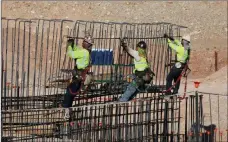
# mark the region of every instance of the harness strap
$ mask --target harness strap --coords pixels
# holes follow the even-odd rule
[[[81,77],[82,75],[82,79],[81,83],[83,83],[84,83],[86,75],[88,72],[91,66],[88,67],[83,71]],[[69,90],[70,94],[75,95],[77,95],[80,91],[83,85],[81,84],[79,90],[75,92],[73,92],[69,87]],[[86,91],[88,87],[89,86],[87,86]]]
[[[180,75],[177,79],[175,83],[174,81],[174,84],[168,89],[162,92],[163,93],[165,93],[171,91],[171,89],[175,87],[175,86],[178,82],[178,80],[179,82],[182,76],[183,76],[186,71],[188,67],[188,63],[187,62],[183,70]]]

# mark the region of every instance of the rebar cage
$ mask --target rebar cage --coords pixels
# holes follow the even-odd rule
[[[114,98],[118,98],[123,92],[130,79],[128,77],[132,72],[133,68],[132,63],[132,59],[120,46],[120,38],[127,37],[128,45],[134,49],[137,42],[144,40],[148,45],[147,54],[150,67],[155,74],[153,85],[158,87],[163,88],[165,84],[166,75],[170,70],[170,64],[177,59],[168,47],[166,41],[163,37],[164,32],[180,39],[182,29],[186,27],[168,23],[116,23],[112,22],[108,23],[100,22],[63,20],[55,19],[50,20],[44,19],[12,19],[2,18],[2,67],[1,74],[2,78],[1,82],[2,86],[1,94],[2,108],[2,141],[105,141],[145,141],[152,142],[162,141],[166,142],[173,141],[227,141],[228,126],[227,99],[227,95],[205,93],[201,92],[197,92],[187,93],[188,97],[183,99],[173,98],[168,102],[158,97],[162,93],[156,90],[149,93],[142,92],[137,95],[135,100],[126,103],[112,102]],[[65,92],[66,86],[71,75],[63,72],[62,70],[73,69],[75,62],[66,56],[66,45],[67,37],[73,37],[79,46],[86,33],[91,34],[95,40],[92,52],[90,73],[91,71],[93,75],[93,81],[88,91],[79,93],[75,98],[74,106],[72,110],[73,117],[69,120],[64,120],[62,116],[64,112],[58,105],[62,100],[62,97]],[[220,106],[221,102],[225,102],[226,106]]]
[[[55,107],[61,100],[62,95],[65,93],[67,83],[71,77],[71,74],[64,73],[62,70],[73,69],[75,64],[73,60],[66,56],[66,45],[67,37],[73,37],[78,45],[81,46],[81,42],[87,32],[96,40],[92,50],[92,66],[89,71],[93,73],[93,80],[87,92],[81,93],[75,97],[75,104],[76,106],[94,103],[102,103],[113,100],[113,98],[118,98],[124,91],[126,84],[130,80],[128,76],[132,73],[133,69],[132,62],[132,58],[124,52],[120,45],[120,39],[124,37],[128,37],[128,43],[131,48],[135,48],[137,42],[144,40],[148,45],[148,59],[150,67],[155,74],[153,84],[164,88],[166,76],[170,69],[168,65],[176,58],[168,47],[165,38],[163,38],[164,32],[179,39],[181,30],[184,27],[168,23],[153,23],[149,24],[123,23],[112,23],[82,21],[60,20],[32,19],[10,19],[2,18],[2,74],[2,98],[6,108],[38,108]],[[157,91],[150,93],[142,93],[136,97],[145,98],[159,94]],[[109,51],[103,54],[98,51]]]
[[[155,142],[159,141],[170,142],[207,142],[228,141],[228,119],[227,104],[228,96],[226,95],[201,92],[194,92],[188,93],[188,97],[184,98],[183,100],[175,98],[171,99],[169,102],[155,97],[122,103],[113,103],[90,105],[74,107],[72,109],[72,113],[73,117],[69,120],[64,120],[62,116],[64,113],[61,108],[43,109],[7,110],[2,110],[2,133],[3,135],[2,140],[13,141],[84,141],[136,141]]]

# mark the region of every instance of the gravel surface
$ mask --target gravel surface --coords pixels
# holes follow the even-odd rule
[[[48,18],[46,19],[55,18],[59,19],[90,20],[101,21],[134,22],[138,23],[145,22],[169,22],[189,27],[189,31],[194,34],[192,37],[193,40],[192,43],[198,46],[194,48],[204,47],[207,42],[210,46],[214,46],[210,44],[212,43],[218,47],[226,47],[226,45],[222,45],[221,41],[226,42],[227,32],[227,2],[217,1],[219,2],[206,2],[202,1],[186,2],[159,2],[149,1],[133,2],[115,1],[111,2],[103,1],[93,1],[95,2],[90,1],[86,2],[82,1],[72,2],[73,1],[59,2],[50,1],[48,2],[41,1],[35,2],[25,2],[21,1],[17,2],[12,2],[2,1],[2,17],[19,18]]]

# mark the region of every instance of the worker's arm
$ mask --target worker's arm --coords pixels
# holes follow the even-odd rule
[[[174,41],[173,41],[168,38],[168,44],[170,48],[177,52],[181,51],[180,50],[181,45],[182,46],[180,41],[175,39]]]
[[[141,58],[138,53],[138,52],[129,47],[125,46],[124,49],[133,57],[135,57],[133,58],[137,61],[139,61]]]
[[[181,46],[183,45],[181,43],[180,40],[175,39],[174,42],[176,45]]]
[[[72,46],[68,46],[67,52],[67,56],[69,56],[71,58],[76,59],[83,58],[83,51],[82,53],[80,49],[79,51],[75,45],[73,49],[72,50]]]
[[[124,50],[130,54],[136,61],[139,61],[141,58],[138,53],[138,52],[127,46],[127,44],[125,40],[125,39],[124,37],[121,41],[121,45],[124,49]]]

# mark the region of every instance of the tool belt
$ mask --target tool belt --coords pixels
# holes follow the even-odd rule
[[[88,72],[88,68],[90,67],[85,68],[87,69],[77,69],[75,68],[72,72],[72,77],[73,75],[72,81],[81,82],[82,80],[84,85],[89,85],[93,79],[92,74]]]
[[[76,78],[81,78],[84,71],[84,69],[74,69],[72,72],[72,76]]]
[[[186,64],[187,63],[176,62],[174,66],[179,69],[184,69],[184,68]]]
[[[153,79],[153,75],[154,76],[156,75],[151,71],[152,70],[148,68],[143,71],[137,71],[136,69],[135,73],[135,77],[136,75],[135,81],[138,87],[140,88],[144,88],[145,84],[149,84]]]

